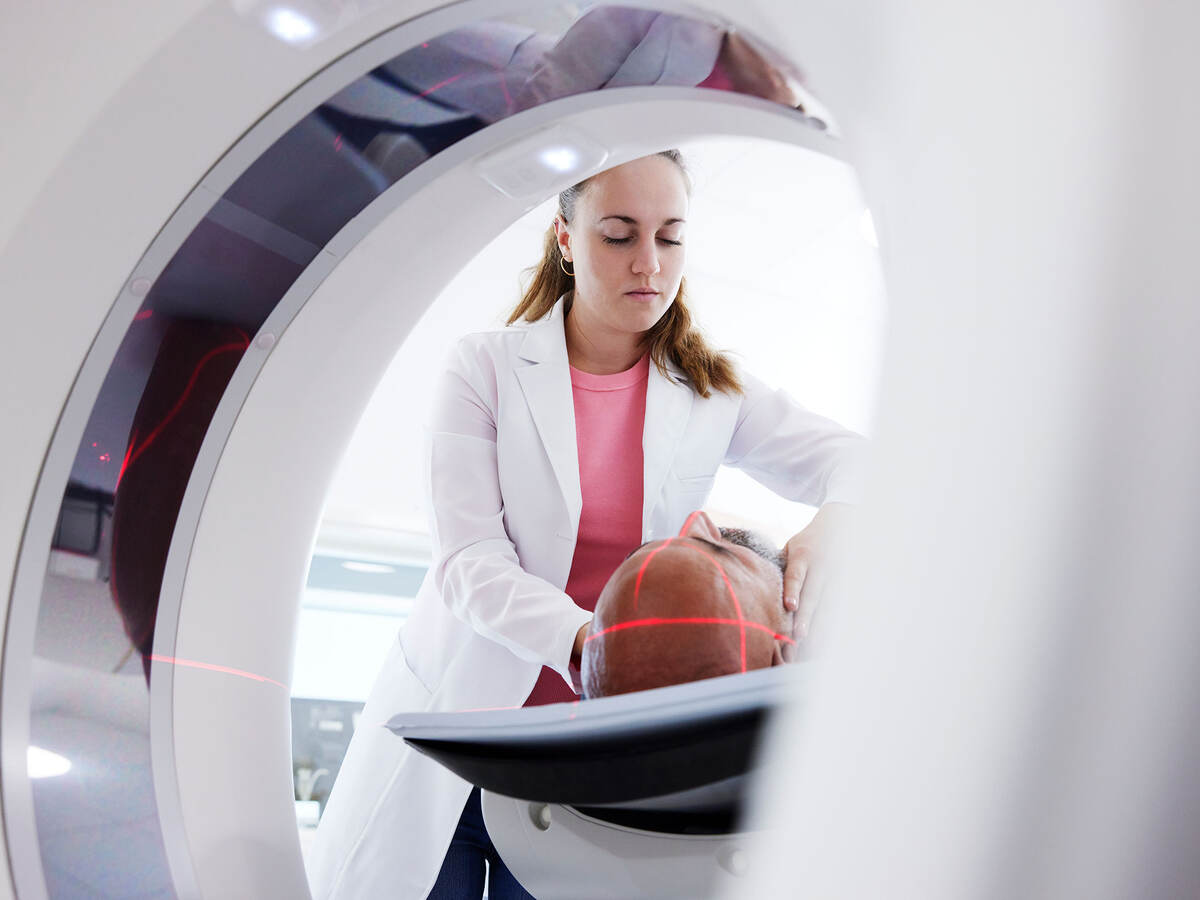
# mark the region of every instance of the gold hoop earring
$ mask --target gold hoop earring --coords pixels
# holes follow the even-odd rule
[[[566,270],[565,257],[560,256],[559,261],[560,269],[569,277],[574,277],[575,272]]]

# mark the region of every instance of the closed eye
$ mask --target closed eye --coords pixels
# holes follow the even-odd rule
[[[615,238],[604,236],[603,241],[608,244],[613,245],[622,245],[630,243],[633,239],[633,237]],[[680,246],[683,242],[680,240],[671,240],[664,238],[658,238],[658,242],[672,246]]]

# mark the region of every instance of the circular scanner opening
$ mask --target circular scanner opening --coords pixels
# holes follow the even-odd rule
[[[293,765],[302,846],[307,849],[369,691],[397,631],[405,622],[430,561],[430,541],[421,475],[431,397],[421,386],[429,383],[459,336],[502,326],[528,277],[522,270],[536,262],[557,200],[543,201],[489,242],[436,298],[403,343],[363,413],[327,493],[300,610],[292,686]],[[712,343],[735,354],[752,373],[787,391],[811,409],[866,434],[871,432],[886,301],[876,242],[853,169],[847,163],[794,145],[753,138],[706,138],[680,144],[694,184],[687,239],[689,308]],[[780,544],[806,524],[815,510],[780,498],[739,470],[722,467],[705,508],[718,523],[751,528]]]
[[[800,126],[827,139],[831,121],[818,105],[795,87],[792,70],[781,63],[770,88],[757,87],[731,64],[708,85],[724,46],[680,81],[627,75],[602,84],[564,85],[552,77],[524,100],[497,57],[522,58],[527,71],[554,74],[553,55],[579,21],[613,6],[589,5],[576,20],[552,10],[468,25],[452,23],[372,62],[365,75],[326,92],[319,76],[297,93],[311,98],[310,110],[288,122],[273,114],[212,172],[149,251],[115,306],[62,420],[51,454],[73,458],[59,481],[48,466],[30,517],[55,522],[45,534],[30,528],[22,550],[5,655],[5,728],[29,739],[6,742],[5,810],[18,885],[45,883],[51,896],[65,895],[74,881],[115,885],[137,870],[140,890],[185,888],[194,881],[178,809],[173,686],[177,677],[236,692],[283,690],[288,666],[266,666],[217,650],[188,656],[174,649],[185,575],[208,484],[239,410],[275,343],[254,336],[286,339],[288,323],[318,286],[407,189],[455,153],[478,152],[518,117],[610,89],[660,91],[700,88],[755,109],[778,104]],[[700,320],[719,343],[753,360],[771,357],[736,329],[752,317],[722,323],[732,286],[753,284],[754,300],[739,295],[736,308],[775,307],[775,337],[787,332],[778,310],[806,306],[774,286],[795,280],[787,271],[808,253],[814,270],[829,258],[819,228],[803,247],[779,247],[693,288]],[[365,531],[420,533],[410,504],[416,489],[390,482],[382,500],[400,492],[388,515],[362,512],[343,499],[341,475],[331,495],[312,571],[337,548],[337,570],[356,576],[413,575],[421,563],[418,537],[398,559],[380,558]],[[443,293],[405,346],[445,347],[447,309],[461,331],[489,324],[498,310],[465,302],[469,279],[481,277],[486,251]],[[808,399],[831,384],[782,361],[819,360],[828,349],[810,326],[829,312],[811,304],[796,341],[757,372]],[[744,149],[696,147],[697,204],[705,203],[705,153],[714,171],[756,164]],[[70,770],[29,783],[23,762],[7,758],[17,743],[67,759]],[[297,798],[315,796],[331,779],[317,760],[292,769]],[[865,430],[871,401],[854,410],[831,395],[809,403]],[[727,232],[714,243],[736,245],[764,209],[726,215]],[[493,245],[543,228],[546,210],[537,208]],[[864,345],[876,341],[880,311],[862,306]],[[404,588],[392,585],[374,613],[393,617]],[[762,507],[754,519],[779,532],[789,515]],[[861,233],[865,210],[856,198],[852,215],[835,228]],[[865,360],[853,375],[869,385],[873,378],[872,351],[843,358]],[[720,484],[714,498],[744,510],[744,494]],[[306,594],[294,681],[303,685],[305,636]],[[88,834],[120,851],[79,852]],[[299,688],[319,700],[358,689]],[[560,153],[545,157],[563,178],[572,158]],[[751,54],[756,75],[771,52],[763,45]],[[873,262],[855,276],[878,286]],[[235,172],[233,167],[250,150],[251,164]],[[387,36],[394,49],[398,39],[412,23]],[[346,458],[361,452],[357,439]]]

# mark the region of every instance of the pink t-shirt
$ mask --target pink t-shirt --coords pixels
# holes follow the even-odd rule
[[[649,365],[648,354],[629,370],[611,375],[593,375],[571,368],[582,505],[576,547],[565,592],[582,608],[592,611],[609,576],[641,542],[643,495],[643,453],[642,444]],[[555,671],[544,666],[525,706],[575,700],[576,696]]]

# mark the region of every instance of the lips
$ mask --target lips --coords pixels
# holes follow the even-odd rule
[[[646,300],[650,300],[658,296],[659,292],[647,289],[640,289],[634,291],[626,292],[626,295],[637,299]]]

